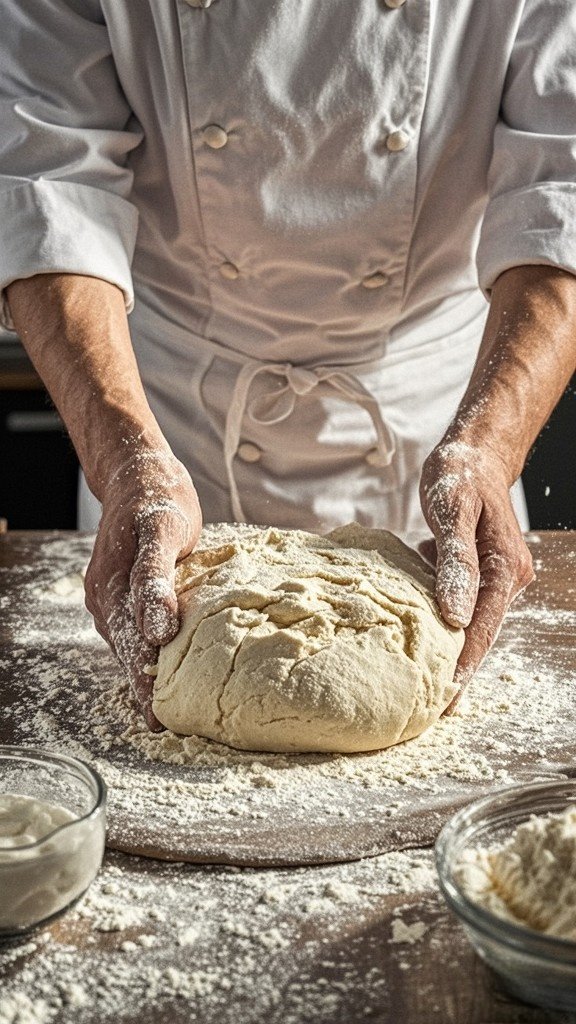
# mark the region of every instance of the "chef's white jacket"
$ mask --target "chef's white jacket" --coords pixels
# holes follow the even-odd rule
[[[425,531],[416,491],[422,461],[442,434],[466,386],[480,339],[491,285],[502,271],[519,264],[544,263],[576,272],[576,2],[570,0],[3,0],[0,39],[0,285],[42,272],[69,272],[105,278],[124,290],[138,364],[153,409],[175,452],[191,470],[208,519],[242,519],[322,530],[349,520],[388,527],[414,541]]]

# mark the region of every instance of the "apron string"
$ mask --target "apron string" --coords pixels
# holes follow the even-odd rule
[[[224,459],[234,519],[238,522],[246,522],[234,473],[234,459],[238,448],[251,385],[259,374],[266,373],[285,378],[285,385],[270,396],[265,396],[266,412],[258,416],[258,405],[263,406],[262,398],[252,404],[249,411],[252,419],[259,423],[270,424],[281,422],[290,416],[294,409],[297,396],[307,394],[320,383],[326,383],[343,396],[366,410],[370,416],[375,429],[379,462],[382,467],[389,465],[394,455],[396,448],[393,432],[384,421],[378,402],[368,389],[353,375],[340,368],[326,367],[304,368],[288,363],[272,363],[250,360],[241,367],[236,380],[226,418],[224,441]]]

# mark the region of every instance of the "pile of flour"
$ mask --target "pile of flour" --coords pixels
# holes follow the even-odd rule
[[[548,935],[576,942],[576,804],[560,814],[532,817],[518,828],[505,843],[491,848],[466,851],[454,873],[468,898],[486,909],[515,924],[525,926]]]

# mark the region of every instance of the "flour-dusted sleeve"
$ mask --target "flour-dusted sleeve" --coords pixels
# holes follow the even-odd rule
[[[3,325],[12,328],[5,290],[11,281],[47,272],[66,272],[98,277],[112,282],[123,290],[128,311],[132,305],[131,263],[137,228],[137,212],[129,200],[132,176],[126,165],[127,154],[140,142],[141,134],[119,83],[106,26],[98,0],[3,0],[0,33],[0,281]]]
[[[480,285],[487,295],[500,272],[515,266],[526,264],[548,264],[576,272],[576,0],[526,0],[511,57],[502,100],[500,118],[495,130],[494,149],[489,178],[489,202],[485,213],[477,260]]]

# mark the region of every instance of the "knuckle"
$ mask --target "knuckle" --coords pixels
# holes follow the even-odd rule
[[[163,563],[166,559],[166,552],[175,550],[179,552],[189,546],[193,533],[193,527],[190,519],[175,502],[169,502],[138,511],[134,517],[134,528],[137,538],[138,551],[137,560]]]
[[[462,537],[469,537],[473,534],[480,514],[481,505],[475,491],[463,483],[462,486],[443,491],[436,490],[428,496],[428,513],[435,526],[441,542],[443,537],[445,544],[451,541],[455,544],[462,543]]]
[[[490,574],[497,578],[503,579],[511,582],[515,574],[515,562],[507,553],[493,550],[486,555],[482,563],[482,568],[485,574]]]
[[[529,584],[534,578],[533,565],[530,553],[525,546],[510,545],[507,549],[490,550],[481,559],[482,574],[491,580],[495,588],[503,590],[508,589],[511,594],[515,594]]]
[[[149,575],[144,578],[140,578],[135,587],[138,600],[147,605],[166,604],[171,602],[173,595],[173,589],[169,580],[163,575]]]
[[[470,577],[476,576],[478,572],[478,563],[474,552],[462,542],[459,543],[453,542],[445,546],[442,555],[441,570],[443,575],[455,575],[464,577],[467,573]]]
[[[151,503],[145,504],[136,509],[134,516],[134,524],[138,535],[149,532],[153,533],[168,528],[178,528],[182,529],[188,527],[188,518],[175,500],[171,498],[163,498]]]
[[[443,543],[439,543],[438,565],[437,572],[437,586],[441,591],[456,589],[460,591],[476,588],[478,584],[479,569],[475,546],[471,547],[458,537],[451,536]]]
[[[173,582],[174,568],[169,571],[165,562],[159,558],[137,558],[132,568],[129,579],[129,587],[133,597],[139,601],[153,601],[170,597],[173,589]]]

